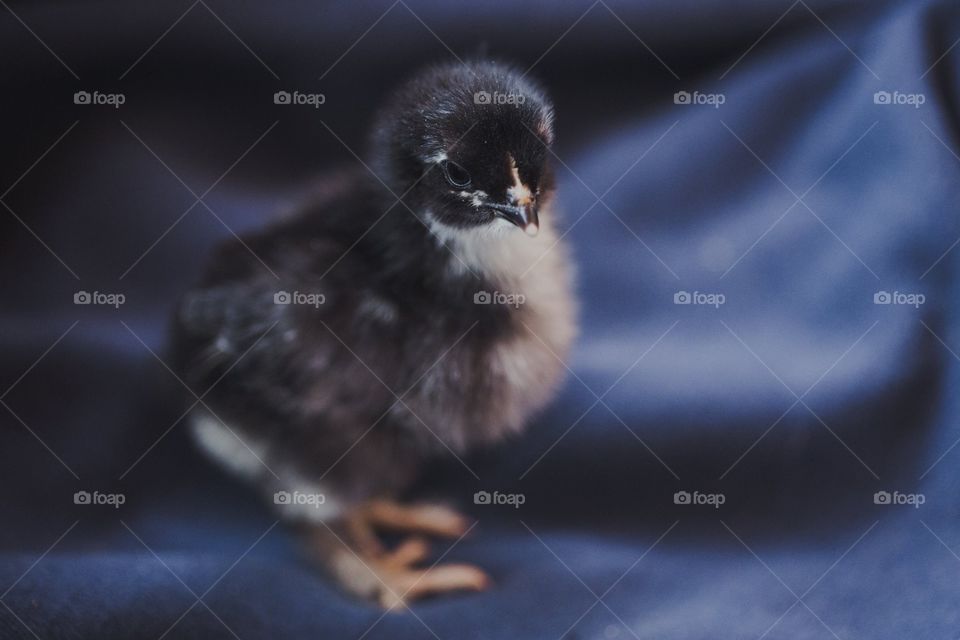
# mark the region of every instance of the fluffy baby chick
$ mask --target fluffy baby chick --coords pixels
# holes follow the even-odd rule
[[[426,594],[485,587],[489,581],[483,571],[469,565],[440,565],[428,570],[416,567],[429,553],[421,535],[458,537],[467,530],[467,520],[445,506],[397,502],[428,459],[467,453],[518,431],[555,393],[575,331],[569,253],[554,231],[551,204],[553,181],[547,151],[553,140],[552,108],[543,92],[515,70],[492,62],[434,67],[414,78],[390,99],[375,123],[368,170],[326,181],[321,197],[257,234],[221,245],[200,285],[187,294],[175,317],[175,356],[180,372],[198,394],[210,390],[189,418],[198,442],[214,459],[259,487],[304,536],[309,548],[346,590],[392,608]],[[388,529],[412,536],[388,552],[377,535]]]

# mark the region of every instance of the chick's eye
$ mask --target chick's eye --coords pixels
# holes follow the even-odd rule
[[[471,182],[470,174],[463,167],[452,161],[444,161],[442,166],[445,177],[448,183],[452,186],[460,188],[467,187]]]

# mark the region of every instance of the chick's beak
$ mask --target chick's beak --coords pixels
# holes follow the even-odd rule
[[[532,237],[538,234],[539,228],[539,220],[536,202],[529,202],[522,205],[514,205],[492,204],[488,205],[496,212],[496,215],[514,224],[523,230],[528,235]]]

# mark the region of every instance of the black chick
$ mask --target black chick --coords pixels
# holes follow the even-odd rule
[[[430,68],[400,89],[381,112],[372,135],[370,171],[342,175],[325,183],[322,194],[302,210],[255,235],[220,246],[202,283],[186,295],[175,320],[175,361],[184,378],[199,393],[211,389],[189,418],[200,445],[216,459],[272,496],[279,512],[306,533],[312,550],[345,589],[391,607],[428,593],[485,587],[486,574],[468,565],[442,565],[425,572],[413,566],[428,554],[422,539],[412,537],[388,553],[375,533],[381,529],[446,536],[463,535],[467,520],[439,505],[403,505],[395,501],[430,457],[462,454],[518,431],[551,397],[560,380],[575,328],[569,253],[553,230],[550,204],[553,182],[547,154],[553,139],[552,108],[543,92],[517,71],[499,64],[478,62]]]

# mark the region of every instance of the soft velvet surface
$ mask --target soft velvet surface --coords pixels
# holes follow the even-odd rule
[[[482,639],[947,638],[960,634],[960,532],[957,503],[960,419],[955,281],[958,264],[958,78],[960,19],[955,3],[780,0],[560,4],[530,2],[260,3],[201,0],[197,2],[21,2],[0,11],[2,95],[0,340],[0,427],[0,635],[4,638],[401,638]],[[468,511],[479,523],[444,559],[478,563],[497,583],[489,592],[425,600],[406,614],[388,614],[344,596],[298,558],[292,538],[256,495],[196,453],[181,422],[184,390],[163,364],[168,315],[217,240],[252,229],[299,200],[325,171],[361,167],[366,128],[384,95],[422,64],[480,53],[483,49],[540,77],[557,103],[559,204],[579,266],[582,332],[563,391],[523,437],[465,459],[439,458],[415,495],[444,499]],[[275,90],[324,93],[320,108],[273,104]],[[522,507],[472,504],[477,490],[524,493]],[[121,308],[72,304],[79,290],[125,294]],[[80,90],[124,94],[122,106],[73,104]],[[124,494],[124,505],[75,505],[76,491]],[[673,504],[677,490],[725,496],[721,506]],[[673,304],[678,291],[723,294],[721,306]],[[881,291],[924,295],[923,305],[873,303]],[[674,104],[678,91],[723,95],[723,104]],[[922,496],[923,505],[874,504],[877,491]],[[923,96],[923,105],[875,103],[877,91]]]

